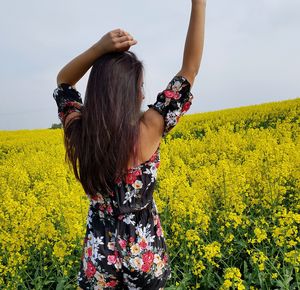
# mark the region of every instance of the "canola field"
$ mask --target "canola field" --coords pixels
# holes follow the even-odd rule
[[[183,116],[178,124],[161,143],[161,160],[154,197],[158,208],[165,237],[169,248],[172,276],[165,289],[251,289],[300,289],[300,108],[300,98],[292,100]],[[89,202],[81,186],[64,160],[63,129],[45,129],[38,130],[0,131],[0,289],[76,289],[76,277],[78,270]]]

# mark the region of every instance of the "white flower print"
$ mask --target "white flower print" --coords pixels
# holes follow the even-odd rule
[[[118,256],[116,263],[114,265],[117,270],[121,270],[122,268],[122,264],[120,259]]]
[[[155,163],[152,163],[151,166],[146,168],[146,169],[142,172],[151,176],[151,182],[154,182],[155,178],[156,180],[157,174],[157,166],[156,168]]]
[[[153,163],[151,167],[150,166],[151,177],[151,181],[154,182],[157,177],[157,168],[154,163]]]
[[[148,202],[147,204],[140,208],[140,209],[144,209],[144,208],[148,207],[151,202]]]
[[[125,218],[123,218],[123,222],[129,225],[130,224],[134,225],[136,224],[135,220],[132,219],[136,216],[132,213],[128,214],[130,215],[125,215]]]
[[[166,107],[169,106],[170,102],[171,102],[171,98],[165,98],[164,106]]]
[[[178,122],[180,117],[188,111],[192,103],[193,95],[190,90],[191,86],[187,79],[181,76],[175,76],[169,83],[164,91],[158,94],[156,102],[153,104],[149,104],[148,107],[156,110],[164,117],[165,121],[165,125],[163,133],[163,138],[167,135]],[[162,93],[164,96],[163,98]],[[189,101],[189,103],[186,102]]]
[[[105,275],[103,273],[99,273],[97,270],[94,276],[100,285],[97,285],[97,287],[101,287],[102,284],[102,288],[105,284]],[[103,289],[101,288],[94,288],[97,289]]]
[[[161,260],[156,264],[158,270],[159,269],[163,269],[164,265],[164,262]]]
[[[138,190],[142,188],[143,184],[143,182],[142,181],[137,179],[132,185],[134,189]]]
[[[128,286],[130,285],[128,283],[131,283],[129,282],[127,282],[128,287],[128,290],[140,290],[143,288],[134,286],[135,285],[136,284],[132,283],[130,284],[133,285],[133,286]]]
[[[164,102],[158,102],[156,103],[158,108],[159,106],[160,108],[164,106]]]
[[[166,116],[168,123],[169,126],[173,126],[176,125],[177,121],[176,122],[176,117],[178,116],[176,112],[168,112]]]
[[[113,288],[117,285],[114,274],[116,269],[128,268],[128,274],[122,273],[126,289],[136,290],[143,289],[150,289],[149,285],[158,282],[161,286],[156,287],[163,289],[163,280],[170,278],[170,273],[166,279],[164,272],[170,271],[168,258],[165,254],[165,246],[163,234],[157,207],[153,197],[153,191],[157,176],[160,159],[159,145],[157,150],[148,161],[137,167],[125,178],[117,177],[115,190],[108,195],[103,195],[99,192],[94,198],[90,197],[91,203],[87,218],[87,230],[81,267],[78,277],[78,284],[83,289],[102,289],[110,284]],[[189,101],[193,98],[188,81],[182,77],[176,75],[168,85],[168,90],[160,92],[156,102],[148,106],[153,108],[165,118],[165,125],[163,137],[177,124],[180,116],[187,112],[191,105]],[[61,116],[65,118],[68,113],[65,106],[74,106],[73,102],[81,101],[72,89],[68,86],[64,96],[59,90],[57,100]],[[141,272],[147,273],[144,285],[139,287]],[[106,233],[110,235],[106,239]]]
[[[102,235],[99,239],[99,237],[94,237],[94,239],[92,239],[91,243],[93,247],[93,255],[91,259],[91,260],[95,265],[96,263],[95,259],[99,259],[100,261],[106,257],[100,253],[99,252],[99,247],[100,245],[104,245],[103,240],[104,237]]]
[[[94,240],[93,241],[94,245],[98,247],[100,245],[104,245],[103,238],[104,240],[104,236],[98,237],[96,237],[92,235]]]
[[[104,218],[105,216],[103,212],[102,211],[98,211],[98,212],[100,218]]]
[[[147,190],[150,186],[152,183],[152,179],[147,185],[145,190]]]
[[[141,251],[140,246],[136,243],[137,244],[133,244],[130,249],[132,254],[135,255],[139,255]]]
[[[93,207],[94,205],[94,207],[98,204],[96,203],[103,204],[105,203],[105,201],[102,195],[98,193],[97,192],[97,196],[95,198],[91,199],[91,203]]]
[[[143,264],[143,260],[139,257],[134,257],[136,258],[131,259],[133,258],[130,259],[130,263],[136,270],[140,270]]]
[[[92,224],[93,212],[91,208],[89,208],[87,218],[87,225],[89,229],[92,229]]]
[[[157,210],[157,208],[156,203],[154,197],[152,200],[152,205],[155,213],[159,212]]]
[[[103,238],[105,237],[95,237],[91,231],[90,231],[88,235],[87,236],[87,241],[85,247],[85,256],[86,258],[90,256],[90,258],[93,264],[97,264],[96,259],[99,259],[100,261],[105,258],[105,256],[100,254],[98,249],[100,245],[104,245]]]
[[[156,254],[154,254],[154,258],[153,262],[156,264],[160,262],[161,260],[161,259],[160,255]]]
[[[177,92],[180,91],[182,84],[181,82],[177,80],[177,82],[176,80],[172,86],[172,89]]]
[[[151,236],[151,229],[150,231],[151,224],[149,223],[145,224],[147,225],[145,226],[141,223],[137,225],[136,230],[136,234],[139,236],[138,241],[139,243],[142,239],[146,239],[148,244],[149,245],[154,242],[155,235]]]
[[[115,249],[115,242],[108,242],[107,245],[108,249],[114,251]]]
[[[137,287],[136,284],[130,281],[129,280],[129,279],[134,281],[138,279],[138,277],[134,277],[133,275],[130,275],[126,273],[123,273],[124,281],[126,284],[128,288],[128,290],[139,290],[143,289],[141,287]]]
[[[127,191],[125,194],[125,199],[123,203],[124,204],[128,202],[132,203],[130,202],[132,202],[132,198],[135,197],[136,197],[136,190],[134,189],[135,190]]]
[[[147,167],[143,172],[143,173],[148,174],[151,178],[151,179],[147,185],[146,186],[145,191],[150,187],[152,183],[154,183],[157,177],[157,168],[154,162],[153,162],[151,166],[152,167]]]
[[[95,258],[96,258],[100,261],[102,261],[102,259],[105,260],[106,256],[103,255],[98,253],[98,254],[93,257],[95,259],[91,259],[93,263],[95,263],[96,265]]]
[[[159,277],[162,273],[162,268],[156,268],[156,269],[154,273],[155,277]]]

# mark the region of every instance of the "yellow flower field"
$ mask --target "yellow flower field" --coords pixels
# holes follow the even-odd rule
[[[172,268],[172,277],[165,289],[300,289],[300,133],[300,98],[291,100],[260,105],[183,116],[178,124],[161,143],[161,161],[154,195],[169,248]],[[0,131],[0,256],[0,289],[76,289],[76,276],[78,272],[88,207],[88,200],[81,186],[75,179],[73,172],[64,159],[63,131],[59,129]]]

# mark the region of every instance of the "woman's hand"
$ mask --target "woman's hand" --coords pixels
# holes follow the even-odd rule
[[[137,44],[137,41],[127,32],[121,29],[116,29],[109,32],[102,37],[98,42],[93,45],[93,48],[97,51],[101,52],[101,54],[112,52],[119,52],[129,50],[129,48],[133,45]]]

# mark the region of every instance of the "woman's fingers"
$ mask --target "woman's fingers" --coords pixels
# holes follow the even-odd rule
[[[119,45],[121,45],[121,47],[135,45],[137,42],[129,33],[125,32],[126,33],[128,34],[120,37],[119,37],[116,39]]]
[[[122,29],[116,29],[112,31],[112,32],[115,37],[120,37],[125,35],[129,35],[130,34]]]
[[[116,35],[122,34],[125,32],[121,29],[120,28],[110,31]]]
[[[133,37],[131,36],[121,36],[123,37],[119,37],[118,40],[120,42],[128,41],[129,40],[133,40]]]
[[[127,40],[129,41],[125,41],[121,43],[119,43],[117,44],[118,48],[122,48],[129,47],[138,43],[137,42],[136,40]]]
[[[120,51],[127,50],[131,47],[130,46],[137,44],[137,42],[128,32],[123,30],[124,29],[115,29],[110,32],[111,41],[112,41],[115,48]]]
[[[116,29],[112,31],[111,31],[114,35],[115,37],[119,37],[128,36],[132,37],[128,32],[122,29]]]

